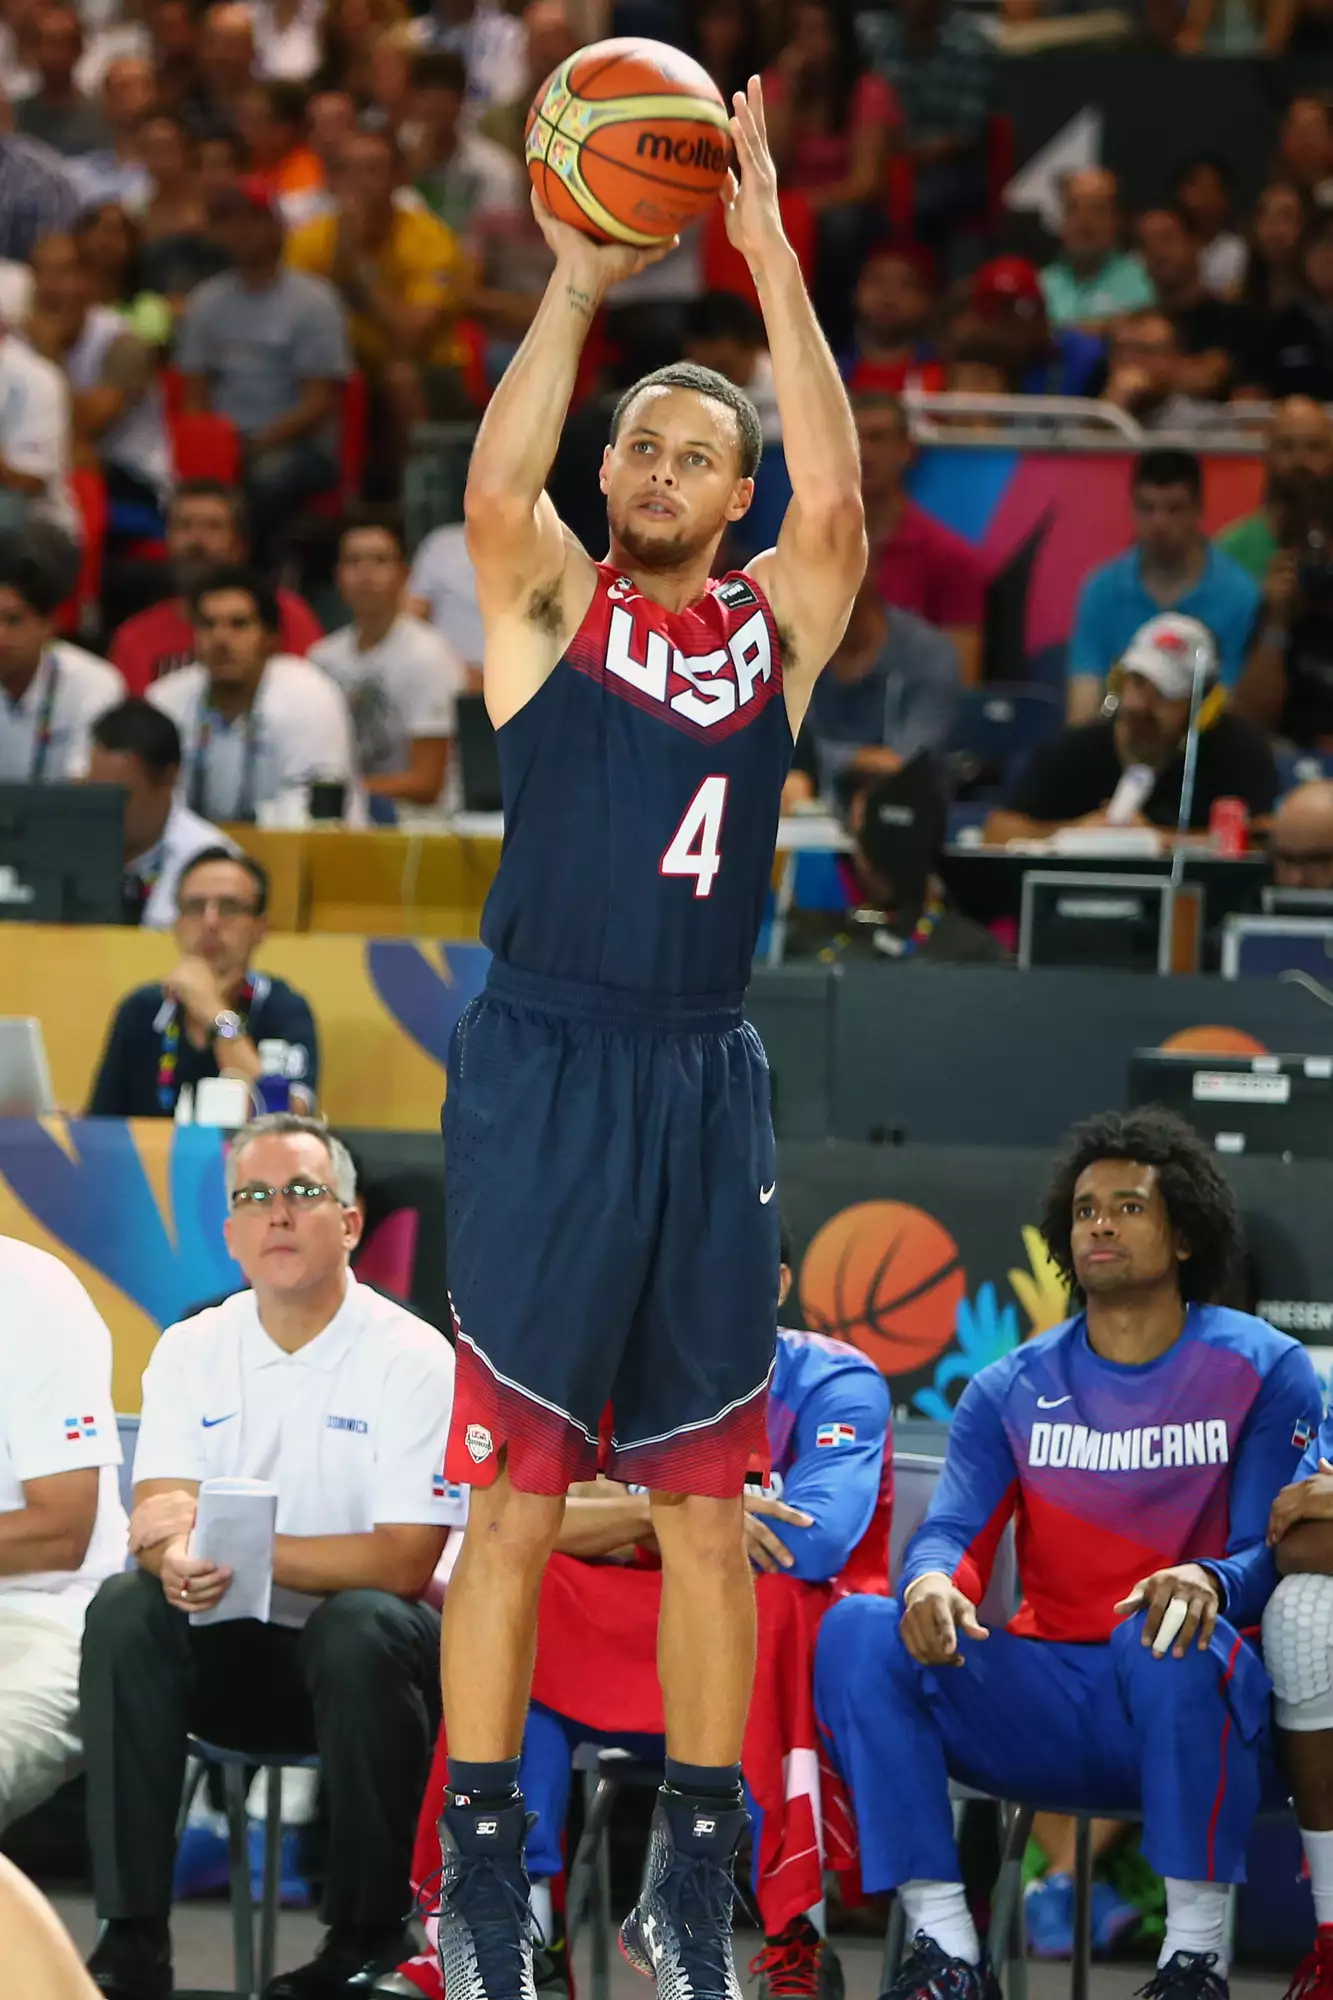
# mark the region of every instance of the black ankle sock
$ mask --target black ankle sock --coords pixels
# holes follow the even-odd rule
[[[691,1798],[724,1799],[731,1801],[741,1795],[741,1768],[739,1763],[720,1767],[699,1766],[678,1761],[668,1756],[665,1761],[665,1783],[672,1791]]]
[[[518,1786],[520,1758],[490,1762],[470,1762],[447,1757],[447,1787],[451,1802],[493,1810],[510,1804],[519,1796]]]

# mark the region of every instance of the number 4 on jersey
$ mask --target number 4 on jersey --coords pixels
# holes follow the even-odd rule
[[[714,775],[705,778],[691,800],[659,863],[659,873],[664,876],[685,876],[694,878],[694,894],[696,898],[708,897],[721,864],[720,838],[729,780],[724,776]]]

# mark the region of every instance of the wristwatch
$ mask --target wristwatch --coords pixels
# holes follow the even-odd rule
[[[233,1042],[244,1034],[244,1024],[240,1016],[233,1010],[223,1009],[215,1016],[212,1025],[212,1039]]]

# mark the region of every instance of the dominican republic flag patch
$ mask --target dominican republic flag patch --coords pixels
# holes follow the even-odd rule
[[[448,1484],[442,1470],[433,1474],[432,1485],[432,1496],[437,1499],[444,1499],[448,1493]]]
[[[78,1441],[85,1438],[94,1438],[98,1435],[95,1420],[91,1415],[82,1418],[70,1417],[65,1420],[65,1441]]]
[[[1314,1438],[1315,1432],[1313,1425],[1307,1419],[1301,1419],[1296,1425],[1292,1434],[1292,1446],[1301,1449],[1307,1448]]]
[[[853,1442],[856,1435],[855,1426],[844,1422],[834,1422],[819,1425],[816,1434],[816,1444],[818,1448],[835,1447]]]

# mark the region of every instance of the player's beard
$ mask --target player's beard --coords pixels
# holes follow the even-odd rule
[[[632,521],[610,517],[609,523],[614,540],[637,567],[652,572],[669,572],[683,567],[710,546],[717,532],[716,528],[683,530],[667,535],[645,534]]]

